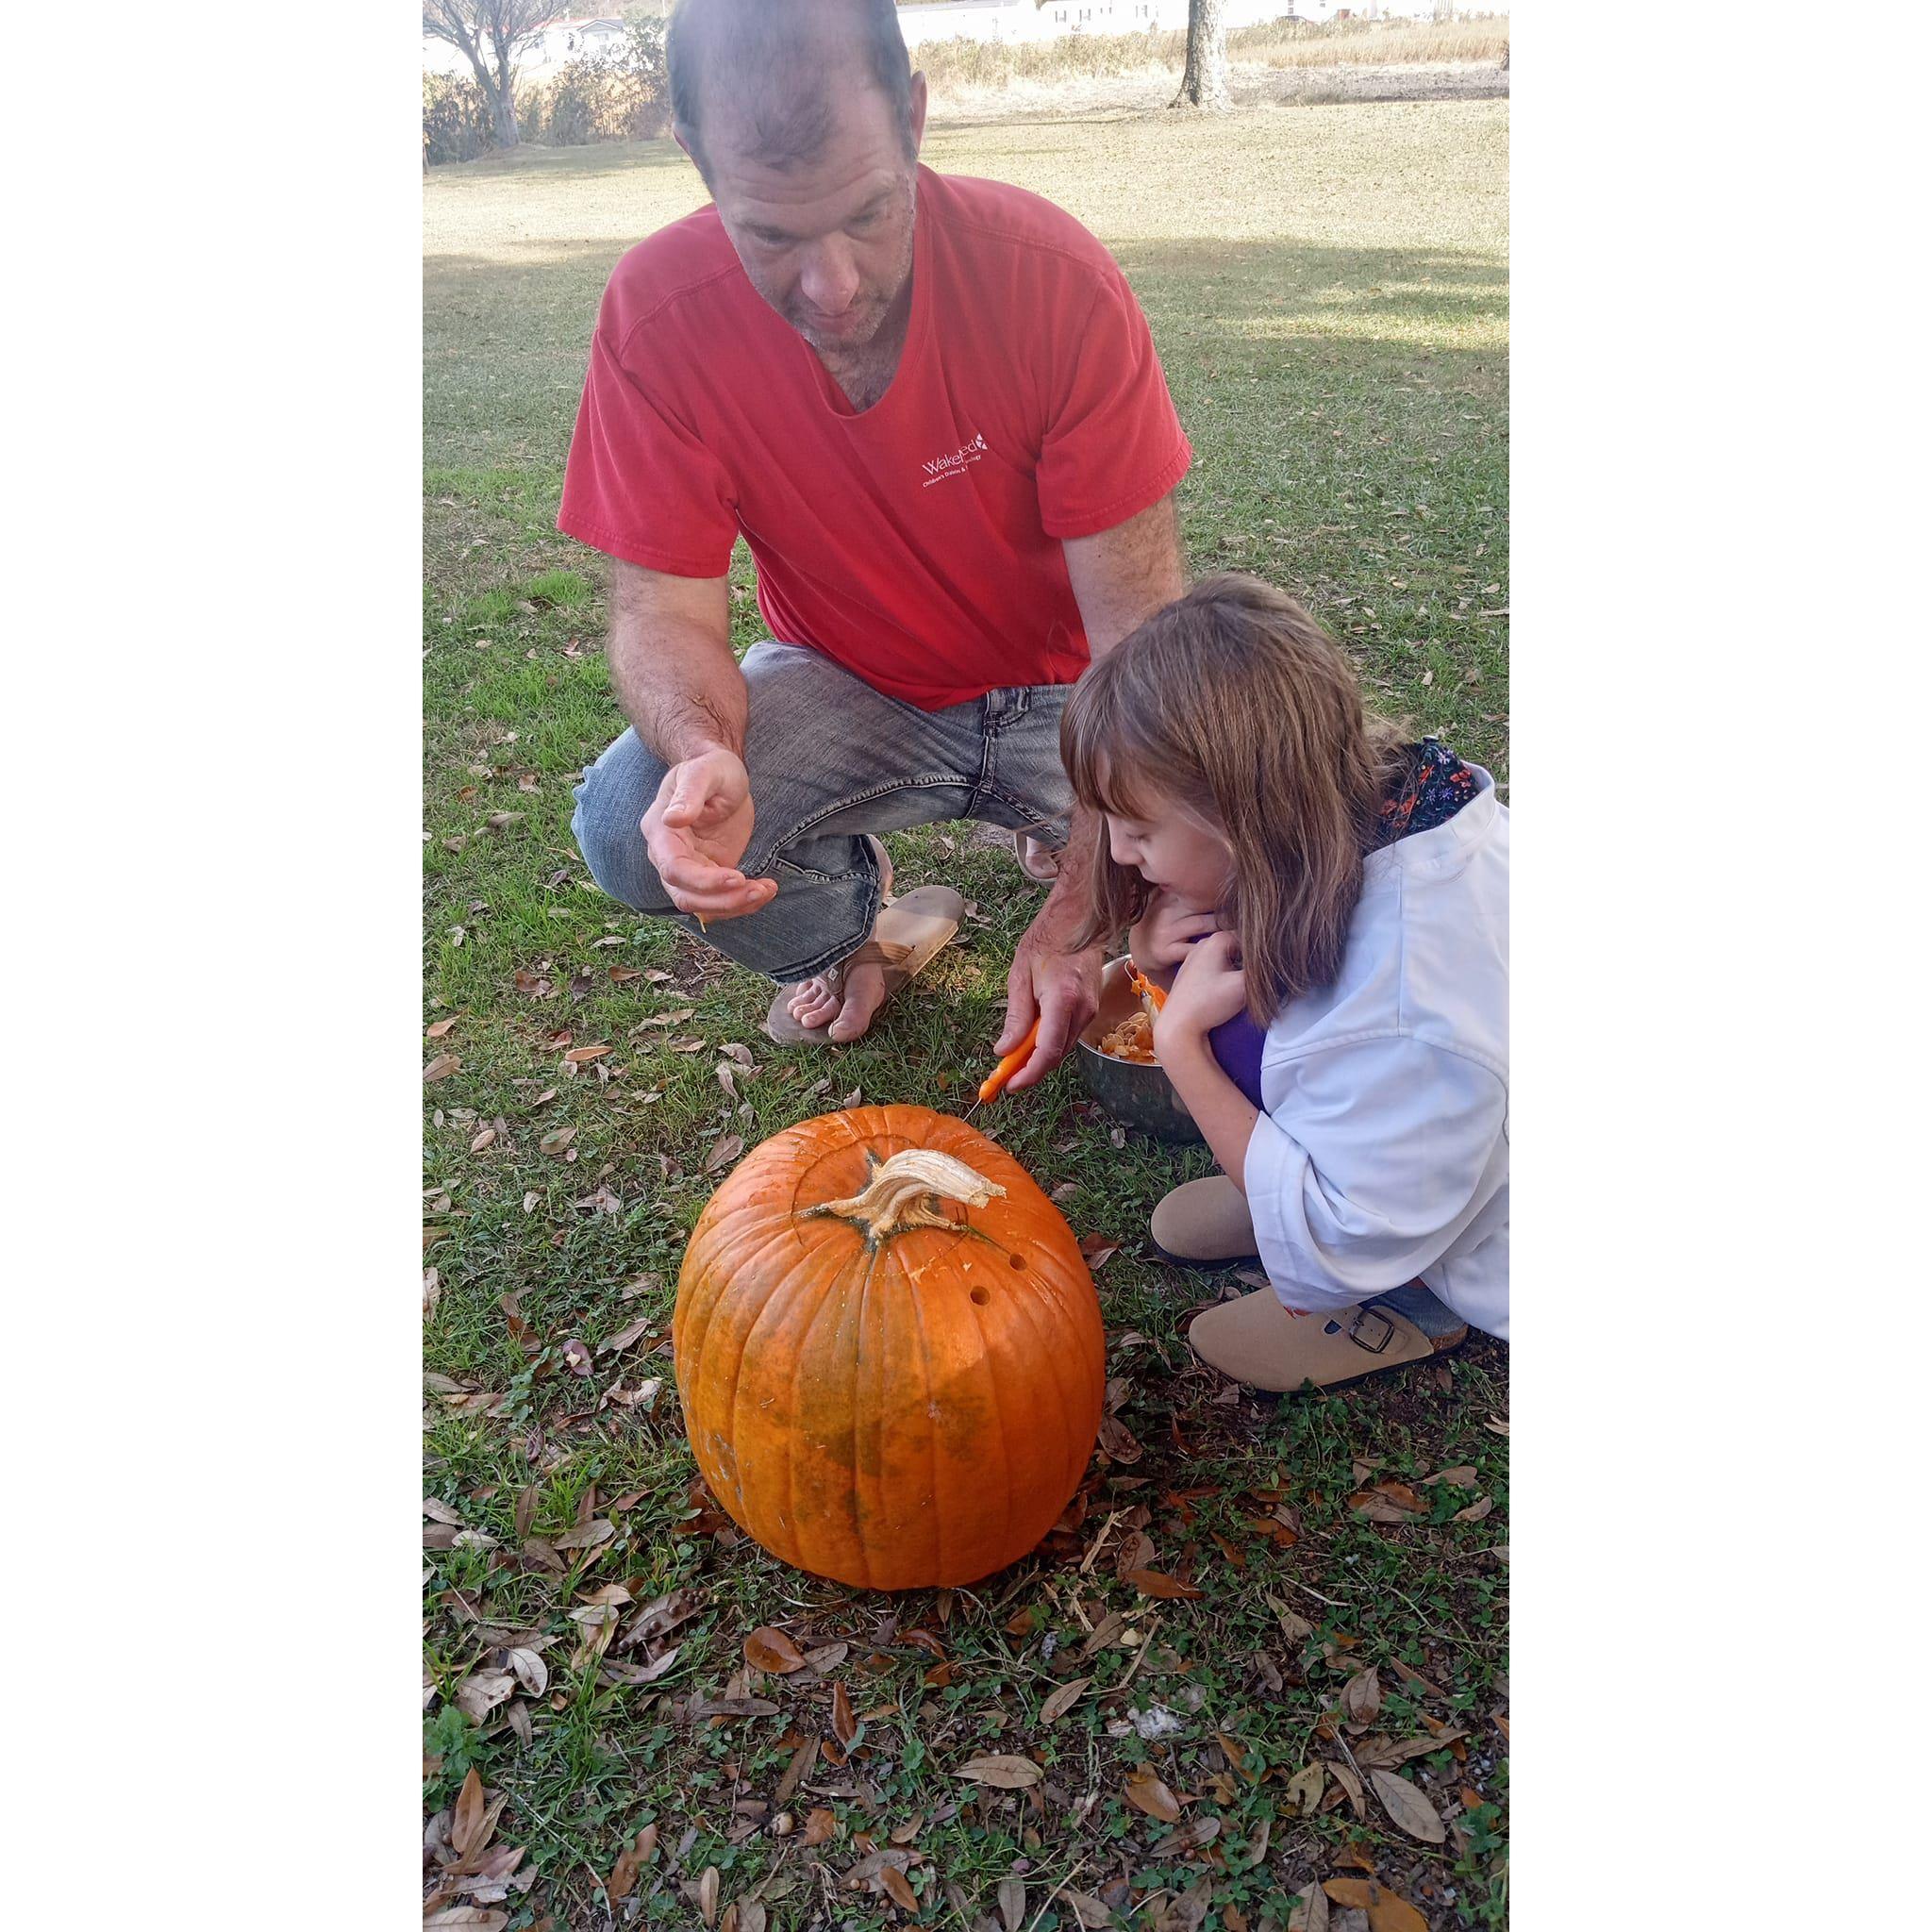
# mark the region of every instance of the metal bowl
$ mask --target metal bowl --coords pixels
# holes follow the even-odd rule
[[[1199,1144],[1204,1138],[1164,1071],[1157,1064],[1129,1062],[1101,1052],[1098,1041],[1105,1033],[1139,1009],[1140,999],[1125,975],[1125,959],[1117,959],[1105,966],[1098,1012],[1078,1039],[1080,1070],[1089,1091],[1120,1123],[1169,1144]]]

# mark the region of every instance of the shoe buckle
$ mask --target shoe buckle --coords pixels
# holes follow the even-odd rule
[[[1388,1318],[1373,1308],[1363,1307],[1357,1312],[1347,1332],[1352,1341],[1370,1354],[1381,1354],[1387,1347],[1397,1332]]]

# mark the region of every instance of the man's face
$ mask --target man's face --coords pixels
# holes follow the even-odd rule
[[[724,106],[708,114],[705,141],[715,205],[745,272],[758,294],[827,360],[850,359],[873,341],[907,283],[912,265],[915,175],[883,94],[869,85],[853,88],[836,102],[833,131],[816,158],[785,171],[745,158],[741,127]],[[914,143],[922,136],[925,102],[924,76],[914,75],[911,106]]]

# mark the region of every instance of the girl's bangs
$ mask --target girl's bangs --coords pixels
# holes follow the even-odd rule
[[[1156,762],[1116,704],[1091,701],[1070,706],[1064,720],[1062,755],[1070,784],[1079,801],[1088,808],[1115,816],[1145,821],[1158,805],[1158,796],[1143,783],[1147,768]]]

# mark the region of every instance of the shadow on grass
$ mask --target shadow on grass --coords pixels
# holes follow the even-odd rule
[[[1231,335],[1257,322],[1291,331],[1295,323],[1320,320],[1322,335],[1351,338],[1366,355],[1382,349],[1408,357],[1429,342],[1429,325],[1441,325],[1442,348],[1460,348],[1453,339],[1474,325],[1494,325],[1498,338],[1491,360],[1507,353],[1500,333],[1507,313],[1507,264],[1483,254],[1438,248],[1348,249],[1287,241],[1230,241],[1198,238],[1124,242],[1113,251],[1152,322],[1192,335],[1206,327]],[[492,324],[506,346],[581,357],[586,352],[603,282],[632,242],[598,239],[506,244],[510,259],[470,253],[429,255],[424,260],[425,325],[432,342],[460,332],[480,346],[476,323]],[[1407,336],[1386,334],[1376,325],[1384,320],[1414,323]]]
[[[597,143],[581,146],[553,147],[525,144],[508,152],[483,155],[469,160],[436,164],[429,170],[429,180],[527,174],[553,176],[574,173],[591,175],[691,166],[688,158],[668,136],[641,142]]]

